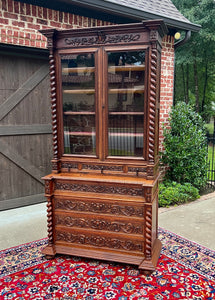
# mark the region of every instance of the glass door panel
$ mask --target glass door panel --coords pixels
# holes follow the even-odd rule
[[[61,57],[62,75],[63,110],[64,140],[64,154],[85,155],[96,155],[96,148],[95,103],[95,63],[94,54],[88,53],[90,54],[74,54],[64,55]]]
[[[144,122],[144,92],[145,70],[145,51],[124,51],[122,52],[109,52],[108,55],[108,154],[111,156],[120,156],[143,157],[143,144]]]

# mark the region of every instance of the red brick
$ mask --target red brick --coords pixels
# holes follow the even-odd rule
[[[35,47],[36,42],[33,40],[31,40],[30,43],[31,46],[34,47]]]
[[[11,44],[12,44],[12,38],[11,37],[7,37],[7,42]]]
[[[77,25],[78,23],[78,16],[76,15],[74,15],[74,19],[72,20],[74,20],[74,24]]]
[[[34,33],[32,34],[31,35],[30,39],[33,40],[37,39],[36,38],[36,34]]]
[[[51,20],[52,20],[52,15],[53,11],[50,9],[46,10],[48,11],[48,19]]]
[[[25,46],[30,46],[30,41],[29,40],[25,40]]]
[[[27,3],[26,4],[26,14],[27,16],[31,15],[31,5]]]
[[[48,21],[43,19],[38,19],[35,21],[39,24],[46,25],[48,25]]]
[[[15,13],[19,13],[20,9],[20,3],[15,1],[13,2],[14,6],[14,11]]]
[[[56,27],[60,28],[61,27],[61,23],[52,21],[51,20],[50,24],[52,27]]]
[[[37,15],[36,6],[32,5],[31,8],[32,12],[32,16],[36,17]]]
[[[37,7],[37,17],[39,18],[43,18],[43,8],[38,6]]]
[[[6,35],[6,29],[1,29],[1,35]]]
[[[13,35],[14,37],[18,37],[19,36],[19,32],[18,31],[14,31]]]
[[[13,12],[13,1],[11,0],[7,0],[8,2],[8,10],[9,12]]]
[[[26,7],[25,3],[20,3],[20,14],[24,14],[25,16],[26,12]]]
[[[2,43],[6,43],[6,36],[0,36],[1,39],[0,39]]]
[[[2,10],[8,11],[6,10],[8,10],[7,7],[7,1],[6,0],[2,0]]]
[[[73,14],[69,14],[69,22],[70,24],[74,24],[74,15]]]
[[[60,10],[58,14],[59,14],[59,22],[61,22],[62,24],[63,20],[63,14]]]
[[[4,13],[4,17],[7,18],[12,19],[16,19],[17,20],[18,19],[18,15],[13,13],[5,12]]]
[[[54,10],[53,13],[53,19],[56,23],[57,22],[59,21],[59,12]]]
[[[27,25],[28,28],[39,30],[40,29],[40,25],[37,25],[29,23]]]
[[[20,20],[26,22],[32,23],[34,19],[33,17],[24,16],[20,16]]]
[[[17,27],[21,27],[24,28],[25,27],[25,23],[23,22],[16,21],[12,21],[12,25]]]
[[[19,43],[20,45],[24,45],[25,41],[24,39],[19,39]]]
[[[48,9],[44,7],[43,8],[43,19],[47,19],[48,13]]]
[[[46,42],[42,42],[41,44],[41,48],[46,48],[47,43]]]
[[[69,18],[69,14],[65,12],[64,11],[63,16],[64,23],[68,23]]]
[[[9,22],[9,20],[4,18],[0,18],[0,24],[5,24],[6,26]]]

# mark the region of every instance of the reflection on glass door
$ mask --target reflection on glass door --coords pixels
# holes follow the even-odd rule
[[[88,53],[90,54],[74,54],[64,55],[61,57],[62,75],[63,108],[64,141],[64,154],[85,155],[96,155],[96,142],[95,119],[95,69],[94,54]]]
[[[122,52],[109,52],[108,55],[108,154],[111,156],[120,156],[143,157],[143,144],[144,122],[144,91],[145,69],[145,51],[136,51],[134,52],[124,51]]]

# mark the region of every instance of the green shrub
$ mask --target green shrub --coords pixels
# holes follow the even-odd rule
[[[198,189],[193,186],[189,183],[180,184],[176,182],[173,182],[168,181],[161,183],[159,186],[159,206],[162,207],[167,207],[171,205],[176,205],[181,204],[195,200],[199,198],[200,197]]]
[[[161,154],[161,163],[169,167],[166,173],[166,179],[180,183],[190,183],[199,189],[203,188],[206,184],[207,180],[207,150],[205,126],[201,117],[198,113],[194,112],[192,108],[184,103],[180,102],[172,110],[170,114],[170,124],[169,128],[164,128],[164,146],[165,150]]]

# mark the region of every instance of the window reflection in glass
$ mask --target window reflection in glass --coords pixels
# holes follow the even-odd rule
[[[96,135],[95,128],[95,71],[94,54],[88,53],[90,54],[76,54],[64,55],[61,60],[62,70],[62,82],[63,104],[64,141],[64,154],[85,155],[96,155],[95,136]]]
[[[122,52],[109,52],[108,55],[108,150],[110,156],[127,156],[138,157],[143,156],[144,109],[144,98],[145,62],[145,51],[137,51],[133,52],[126,51]]]

